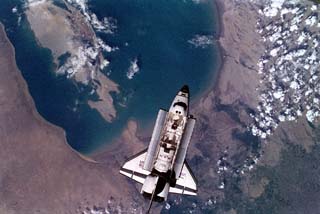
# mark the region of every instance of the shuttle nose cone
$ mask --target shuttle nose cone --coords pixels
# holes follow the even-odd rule
[[[180,92],[181,91],[185,93],[189,93],[189,87],[186,85],[185,85],[181,88]]]

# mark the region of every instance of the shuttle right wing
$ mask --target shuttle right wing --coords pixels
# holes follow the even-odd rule
[[[176,183],[175,187],[170,187],[170,188],[169,192],[173,193],[189,195],[197,195],[197,183],[196,179],[193,174],[190,168],[186,162],[187,161],[185,161],[182,168],[181,174],[179,178]]]

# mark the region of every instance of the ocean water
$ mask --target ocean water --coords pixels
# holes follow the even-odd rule
[[[117,118],[111,123],[106,122],[97,111],[90,108],[87,104],[88,99],[92,99],[90,93],[90,87],[79,84],[62,76],[57,76],[54,72],[53,59],[50,50],[42,47],[38,44],[23,12],[24,1],[18,0],[2,0],[0,6],[0,21],[4,23],[8,35],[15,48],[17,64],[27,82],[31,94],[35,102],[38,111],[48,121],[63,128],[66,132],[68,143],[75,149],[82,153],[94,152],[118,137],[130,119],[136,120],[141,128],[150,128],[156,117],[159,108],[168,108],[178,89],[185,84],[189,85],[192,97],[198,97],[212,83],[214,75],[219,66],[219,50],[214,40],[218,35],[218,23],[215,5],[212,1],[200,3],[184,0],[94,0],[88,1],[88,8],[91,13],[95,13],[100,20],[106,17],[110,17],[114,20],[117,27],[113,34],[97,33],[107,44],[118,47],[119,50],[104,54],[111,64],[103,71],[111,79],[120,85],[120,94],[113,94],[117,111]],[[190,42],[198,36],[208,36],[214,44],[208,44],[198,47]],[[129,80],[127,74],[131,61],[138,59],[139,71]],[[17,7],[17,12],[13,13],[12,8]]]

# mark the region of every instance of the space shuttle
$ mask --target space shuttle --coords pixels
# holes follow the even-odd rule
[[[192,172],[185,159],[187,151],[195,124],[196,120],[192,115],[189,115],[189,88],[185,85],[180,90],[175,97],[168,111],[161,109],[159,110],[156,121],[148,148],[140,152],[127,160],[121,168],[120,173],[134,180],[142,185],[141,194],[145,197],[151,200],[149,210],[153,201],[161,202],[166,201],[169,193],[173,193],[187,195],[197,195],[197,182]]]

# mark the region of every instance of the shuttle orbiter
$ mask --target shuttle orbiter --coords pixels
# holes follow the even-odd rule
[[[164,110],[160,109],[158,113],[151,139],[148,148],[130,158],[123,166],[120,170],[120,173],[142,184],[141,194],[151,200],[150,209],[152,201],[156,201],[160,202],[166,200],[168,193],[173,193],[189,195],[197,195],[197,182],[185,160],[187,149],[188,148],[196,120],[191,114],[189,117],[189,89],[187,85],[183,86],[174,99],[168,112]]]

